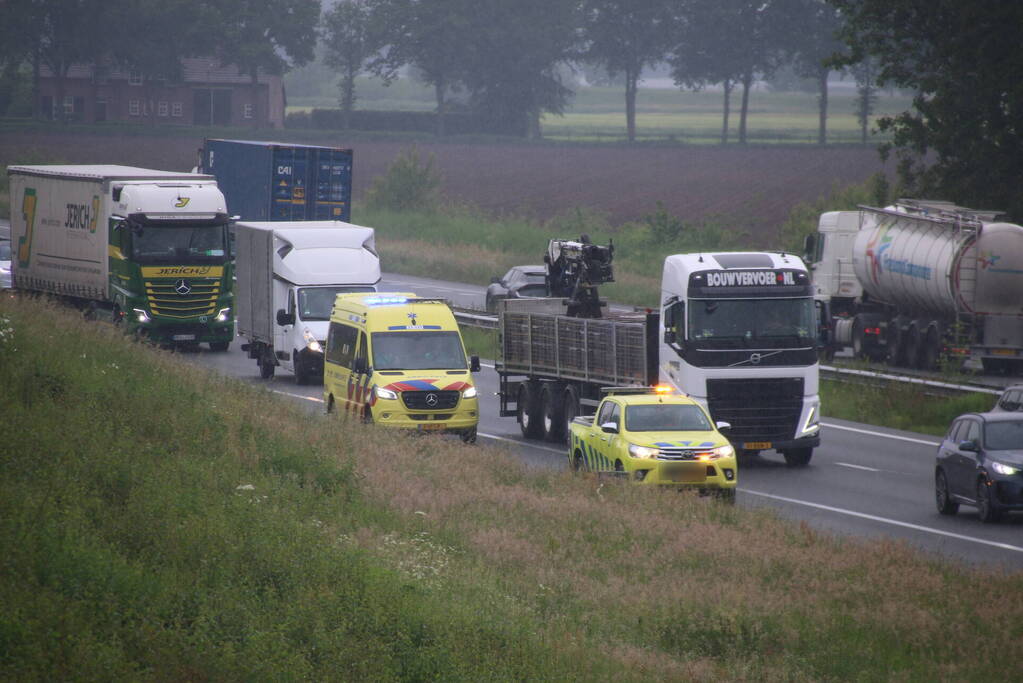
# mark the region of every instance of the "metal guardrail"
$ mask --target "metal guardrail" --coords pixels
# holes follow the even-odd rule
[[[890,373],[838,367],[836,366],[820,365],[822,377],[832,377],[837,379],[874,380],[897,382],[916,385],[941,392],[979,393],[997,396],[1001,394],[1001,389],[968,384],[957,384],[943,381]],[[486,329],[497,329],[497,317],[474,309],[453,308],[454,315],[460,324]]]

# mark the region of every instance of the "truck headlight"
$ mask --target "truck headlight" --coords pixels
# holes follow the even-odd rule
[[[991,464],[993,470],[997,473],[1003,475],[1013,475],[1020,472],[1022,470],[1016,467],[1010,466],[996,461],[992,461]]]
[[[475,386],[471,386],[464,390],[462,394],[462,398],[469,399],[477,397],[477,390]]]
[[[146,311],[142,309],[136,308],[132,310],[136,317],[137,322],[142,323],[146,323],[151,321],[150,317]]]
[[[659,453],[659,449],[657,448],[648,447],[635,444],[630,444],[628,448],[629,453],[632,457],[642,459],[648,459],[655,458]]]
[[[810,408],[809,413],[801,431],[804,434],[816,430],[820,427],[817,412],[817,406],[815,405]]]
[[[375,386],[374,389],[375,394],[378,399],[396,400],[398,397],[397,392],[379,386]]]
[[[215,318],[215,322],[226,322],[229,318],[231,310],[230,307],[219,309],[217,316]]]
[[[315,338],[308,328],[303,331],[303,336],[308,350],[315,353],[322,353],[322,346]]]

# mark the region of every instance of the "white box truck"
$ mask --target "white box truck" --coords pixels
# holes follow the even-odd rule
[[[270,379],[278,366],[294,374],[299,385],[322,380],[324,350],[334,299],[339,292],[375,292],[381,276],[374,229],[338,221],[277,221],[273,222],[239,222],[235,225],[237,282],[236,301],[238,335],[245,339],[242,348],[258,365],[262,379]]]
[[[213,177],[115,165],[9,165],[10,186],[13,288],[57,295],[91,310],[101,307],[110,309],[115,323],[159,343],[193,345],[205,341],[213,350],[226,351],[234,335],[232,304],[233,269],[228,246],[229,222],[225,200]]]

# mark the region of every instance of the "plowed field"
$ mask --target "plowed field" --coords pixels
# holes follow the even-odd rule
[[[670,213],[689,221],[714,216],[734,221],[757,241],[768,240],[796,202],[816,199],[834,186],[859,183],[883,168],[875,149],[858,147],[766,146],[744,148],[708,146],[670,147],[419,144],[421,156],[432,155],[444,178],[443,191],[453,201],[472,203],[495,213],[512,213],[543,219],[579,206],[603,210],[613,223],[634,220],[654,210],[659,200]],[[202,137],[133,136],[121,137],[92,134],[0,133],[0,161],[6,164],[23,162],[112,163],[178,170],[194,167]],[[346,146],[343,138],[332,138],[318,143],[353,147],[355,154],[355,221],[358,216],[358,199],[376,176],[382,173],[398,153],[410,146],[404,142],[356,142]]]

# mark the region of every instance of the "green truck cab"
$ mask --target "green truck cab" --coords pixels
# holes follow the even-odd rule
[[[729,424],[722,422],[714,424],[702,406],[688,397],[663,387],[604,388],[604,395],[594,415],[575,418],[570,425],[569,463],[572,469],[614,473],[639,483],[697,489],[702,493],[711,493],[729,501],[734,501],[737,478],[736,452],[722,432],[728,430]]]

